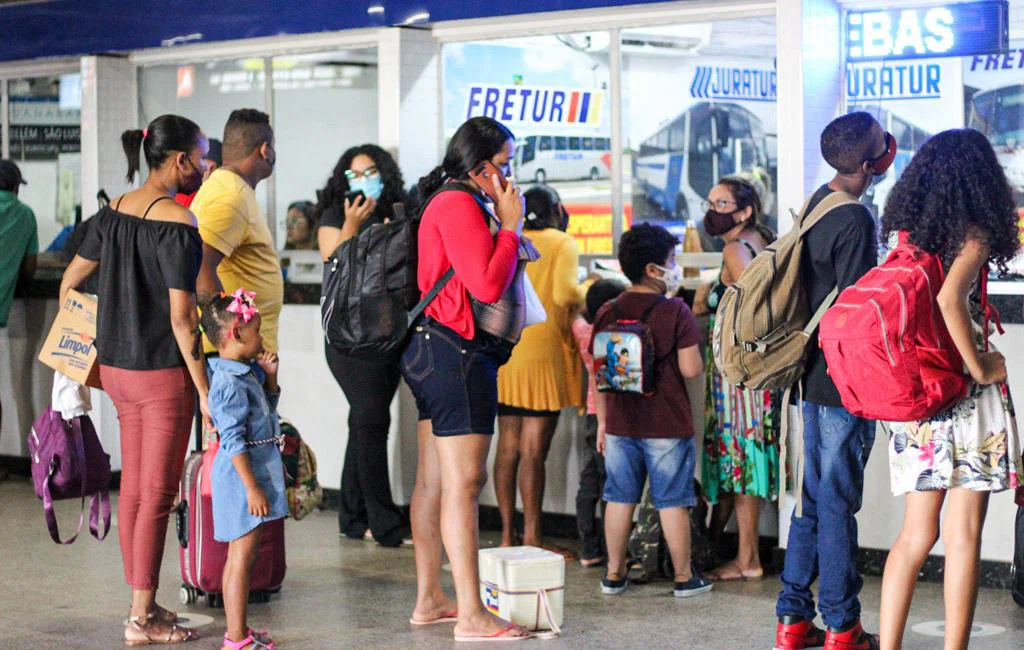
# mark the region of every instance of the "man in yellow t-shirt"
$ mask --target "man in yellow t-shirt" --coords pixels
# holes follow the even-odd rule
[[[197,219],[203,246],[203,261],[197,284],[197,293],[201,302],[223,291],[230,294],[240,287],[256,292],[256,303],[262,316],[262,331],[266,350],[278,352],[278,323],[283,301],[283,279],[280,263],[269,227],[256,199],[255,186],[272,174],[276,158],[273,133],[268,114],[252,109],[240,109],[231,113],[225,128],[223,142],[223,166],[213,172],[203,184],[190,206]],[[204,337],[205,348],[208,353],[216,350]]]

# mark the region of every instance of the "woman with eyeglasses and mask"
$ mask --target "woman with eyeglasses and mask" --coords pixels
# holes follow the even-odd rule
[[[309,201],[296,201],[289,205],[287,213],[287,237],[285,250],[311,250],[317,248],[317,234],[315,226],[315,220],[313,216],[314,204]]]
[[[722,377],[712,358],[712,347],[709,343],[706,350],[706,391],[704,448],[702,474],[706,498],[715,506],[712,518],[712,537],[717,542],[733,512],[736,513],[739,536],[739,550],[736,558],[708,574],[709,579],[721,581],[760,579],[763,575],[758,550],[760,512],[764,501],[777,499],[779,453],[777,440],[779,412],[776,396],[772,392],[748,390],[731,385]],[[762,203],[758,190],[752,182],[736,177],[726,177],[712,188],[704,205],[706,212],[703,225],[707,235],[724,239],[723,264],[718,281],[701,288],[695,300],[695,314],[711,314],[710,332],[714,330],[714,313],[727,287],[737,280],[754,257],[776,239],[774,232],[762,223]]]
[[[578,280],[579,250],[575,239],[564,232],[568,224],[568,216],[556,191],[539,184],[524,193],[526,209],[524,229],[540,253],[540,260],[526,267],[529,278],[545,308],[548,320],[525,329],[509,360],[498,372],[498,450],[494,463],[494,483],[502,521],[502,545],[542,546],[541,508],[545,486],[545,463],[562,409],[582,405],[582,370],[571,327],[579,303]],[[515,525],[517,485],[523,501],[524,529],[521,536]],[[555,547],[550,548],[572,558],[571,551]]]
[[[383,546],[396,547],[409,542],[410,529],[408,521],[392,497],[388,467],[387,442],[390,425],[390,407],[401,377],[397,358],[378,361],[355,358],[328,344],[326,348],[327,362],[349,405],[349,437],[342,471],[339,516],[340,533],[352,539],[374,539]],[[320,223],[317,235],[320,252],[325,262],[342,243],[356,236],[371,225],[404,216],[406,196],[401,172],[393,157],[377,145],[366,144],[348,149],[342,155],[324,189],[319,193],[320,201],[313,210],[312,220]]]

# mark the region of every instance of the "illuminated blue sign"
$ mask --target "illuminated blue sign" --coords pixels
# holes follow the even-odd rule
[[[942,6],[884,10],[849,11],[846,20],[846,52],[848,61],[860,61],[959,56],[1000,52],[1008,48],[1008,0],[985,0],[979,2]]]

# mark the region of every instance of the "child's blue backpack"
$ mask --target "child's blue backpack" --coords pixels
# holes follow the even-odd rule
[[[666,298],[660,297],[643,312],[639,319],[626,319],[622,317],[616,300],[612,302],[611,310],[616,321],[596,332],[593,339],[593,370],[598,390],[604,392],[631,394],[650,396],[655,392],[655,377],[657,361],[653,334],[646,321],[650,313]]]

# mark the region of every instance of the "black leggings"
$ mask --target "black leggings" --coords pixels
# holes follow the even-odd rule
[[[390,424],[390,407],[400,380],[399,363],[379,363],[345,356],[328,344],[326,348],[326,357],[329,368],[343,391],[349,404],[349,436],[341,478],[341,501],[339,515],[339,528],[341,533],[352,538],[361,538],[369,528],[378,542],[386,546],[398,546],[410,533],[409,524],[403,512],[393,501],[388,468],[387,441]]]

